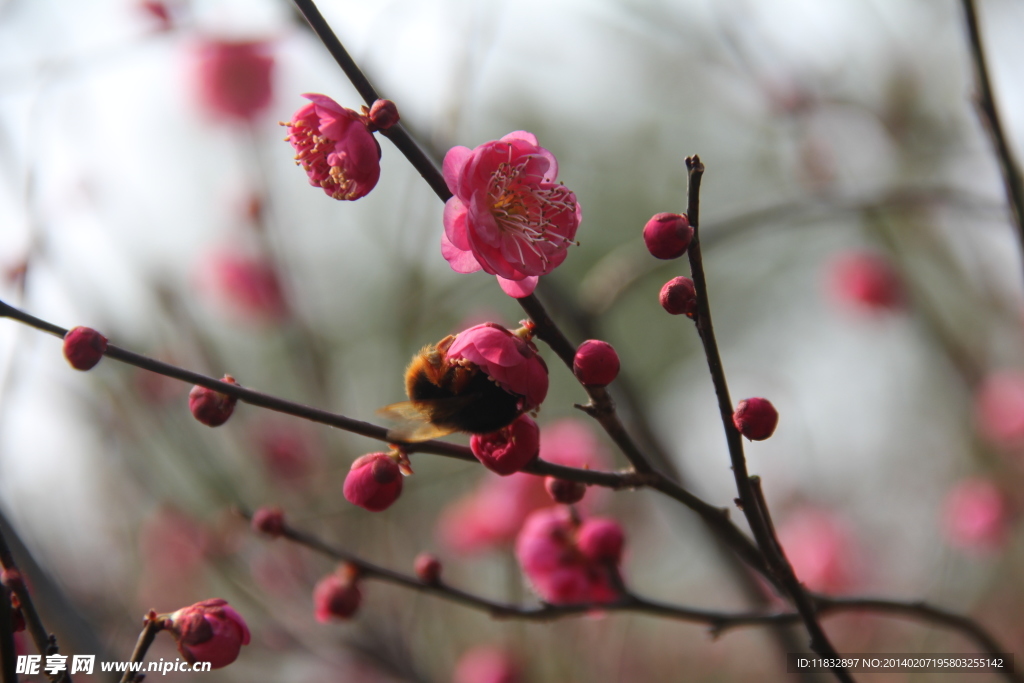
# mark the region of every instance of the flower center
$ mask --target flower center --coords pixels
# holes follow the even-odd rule
[[[313,181],[329,192],[333,199],[348,199],[357,191],[353,180],[346,176],[344,168],[338,165],[331,165],[326,158],[334,149],[336,141],[316,133],[313,127],[300,120],[282,124],[291,129],[286,140],[292,143],[297,152],[295,156],[296,163],[301,165]]]
[[[529,156],[513,162],[509,148],[510,161],[501,163],[491,177],[489,188],[491,211],[499,229],[505,234],[512,237],[522,259],[525,249],[537,256],[546,269],[549,259],[545,246],[561,247],[572,243],[572,239],[562,233],[572,229],[565,222],[565,214],[573,214],[577,206],[573,193],[560,184],[547,183],[525,172],[527,165],[533,157]]]

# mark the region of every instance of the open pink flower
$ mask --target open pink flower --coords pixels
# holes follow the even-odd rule
[[[522,411],[532,410],[542,403],[548,391],[548,371],[545,363],[537,354],[535,347],[529,342],[496,323],[485,323],[468,329],[458,334],[447,350],[447,357],[450,361],[464,359],[480,367],[483,372],[505,390],[522,398]]]
[[[296,160],[308,174],[311,185],[321,187],[327,195],[339,200],[353,200],[363,197],[373,189],[379,180],[381,148],[367,126],[365,117],[354,111],[343,107],[330,98],[319,94],[304,94],[311,102],[297,111],[287,125],[290,129],[287,139],[296,150]]]
[[[469,273],[481,270],[497,276],[505,291],[515,297],[527,296],[536,285],[536,278],[551,271],[563,261],[581,220],[581,212],[574,193],[556,182],[558,166],[553,154],[538,145],[535,135],[524,131],[515,131],[498,140],[485,143],[472,150],[459,146],[451,148],[444,158],[443,169],[446,182],[453,195],[445,205],[442,254],[456,272]]]
[[[970,478],[959,483],[947,495],[944,506],[944,529],[947,537],[953,544],[963,548],[985,551],[997,550],[1007,538],[1009,529],[1010,515],[1010,507],[1004,494],[993,482],[980,478]]]
[[[234,661],[238,656],[241,646],[250,643],[250,633],[243,618],[222,599],[208,599],[174,612],[168,619],[168,627],[176,638],[179,651],[188,662],[210,662],[213,669],[226,666]]]
[[[268,42],[252,41],[239,42],[219,40],[204,42],[199,48],[198,91],[201,102],[214,114],[230,119],[246,121],[254,118],[272,102],[272,70],[274,62]]]
[[[612,602],[618,598],[618,593],[612,582],[608,571],[616,571],[616,558],[612,559],[607,553],[588,556],[578,545],[579,535],[585,532],[588,522],[579,527],[567,507],[554,507],[537,511],[527,519],[516,541],[516,555],[523,570],[535,590],[545,601],[555,604],[566,604]],[[607,535],[604,527],[607,520],[601,520],[601,528],[598,535]],[[616,551],[621,554],[621,539]],[[600,549],[606,551],[607,542]]]

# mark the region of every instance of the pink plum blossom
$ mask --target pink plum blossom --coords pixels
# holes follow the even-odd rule
[[[997,485],[990,481],[980,478],[971,478],[960,482],[947,495],[944,504],[944,530],[951,543],[962,548],[989,551],[998,549],[1007,538],[1009,530],[1010,508],[1006,497]]]
[[[177,641],[179,651],[188,662],[210,662],[213,669],[225,667],[237,659],[241,646],[250,643],[250,633],[246,624],[242,617],[222,599],[209,599],[179,610],[170,615],[167,621],[167,627],[174,635]]]
[[[520,471],[537,458],[540,444],[540,431],[535,421],[525,414],[520,416],[508,426],[491,433],[472,435],[470,442],[471,449],[475,457],[486,467],[499,475],[506,476]]]
[[[468,329],[458,334],[446,351],[449,361],[464,359],[480,367],[483,372],[505,390],[522,398],[521,411],[535,410],[543,401],[548,391],[548,370],[532,343],[496,323],[485,323]]]
[[[397,462],[386,453],[378,452],[362,456],[353,462],[343,485],[343,494],[348,501],[369,511],[378,512],[386,509],[400,496],[403,485],[403,477]]]
[[[368,128],[365,117],[354,111],[343,107],[330,98],[319,94],[304,94],[311,102],[297,111],[287,125],[290,130],[287,139],[296,150],[296,161],[308,173],[310,185],[321,187],[328,196],[340,200],[356,200],[368,194],[377,184],[380,174],[380,146]]]
[[[334,572],[324,577],[316,584],[313,594],[315,617],[320,623],[326,623],[334,619],[348,619],[354,616],[361,604],[362,596],[358,583],[358,571],[356,567],[344,563]]]
[[[544,478],[524,473],[518,473],[503,477],[488,473],[477,489],[447,507],[442,514],[438,527],[438,535],[441,542],[455,553],[470,554],[512,543],[527,517],[536,510],[553,506],[553,501],[544,486]],[[609,455],[586,422],[568,417],[541,428],[540,441],[540,458],[553,463],[575,467],[606,468],[609,463]],[[601,499],[600,491],[593,491],[580,506],[584,511]]]
[[[263,41],[241,41],[211,40],[200,45],[198,51],[198,71],[197,80],[199,99],[210,112],[224,118],[245,121],[252,120],[270,104],[272,99],[272,72],[274,60],[270,53],[270,44]]]
[[[472,150],[461,146],[454,147],[446,154],[443,165],[444,178],[453,195],[446,203],[443,220],[442,254],[456,272],[469,273],[481,270],[497,276],[507,294],[519,298],[529,295],[536,285],[536,278],[549,272],[563,262],[582,218],[575,194],[557,182],[558,164],[551,152],[539,146],[534,135],[524,131],[515,131],[498,140],[485,143]]]
[[[612,582],[609,571],[617,571],[616,563],[604,551],[609,549],[603,546],[597,557],[588,556],[578,545],[578,534],[583,530],[574,519],[569,508],[560,506],[536,511],[525,522],[516,540],[515,553],[523,571],[536,591],[544,600],[553,604],[568,604],[610,602],[618,599],[618,592]],[[617,549],[621,554],[621,542]]]

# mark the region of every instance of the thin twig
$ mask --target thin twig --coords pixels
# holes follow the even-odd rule
[[[6,586],[0,585],[0,673],[3,683],[18,683],[16,672],[16,653],[15,649],[13,612],[11,600],[11,592]]]
[[[537,607],[522,606],[493,600],[456,588],[441,581],[431,583],[369,562],[349,551],[332,546],[315,536],[284,523],[281,529],[281,536],[335,560],[356,565],[362,577],[379,580],[444,599],[485,613],[497,619],[513,619],[533,621],[546,621],[598,612],[633,612],[707,625],[712,636],[716,637],[736,628],[756,626],[783,627],[801,623],[803,617],[796,613],[729,613],[686,607],[643,598],[625,589],[622,599],[616,602],[561,605],[544,603]],[[855,611],[891,613],[925,622],[934,622],[963,633],[988,654],[1002,654],[1006,653],[991,635],[970,619],[920,602],[910,603],[870,598],[836,598],[814,595],[817,613],[826,616]],[[1001,672],[1012,683],[1022,683],[1017,673]],[[239,514],[251,521],[252,513],[239,509]]]
[[[134,683],[138,678],[132,666],[143,661],[157,634],[165,628],[165,621],[159,617],[152,609],[145,617],[144,626],[141,631],[127,668],[119,683]]]
[[[55,636],[49,633],[43,624],[4,535],[0,531],[0,562],[7,577],[8,588],[17,596],[27,629],[34,642],[38,652],[45,657],[59,652]],[[54,683],[71,683],[70,675],[66,669],[49,676]]]
[[[991,83],[974,0],[962,0],[970,47],[970,52],[978,88],[976,104],[979,115],[992,141],[1002,174],[1006,192],[1022,249],[1024,249],[1024,183],[1020,167],[1006,135],[999,113]]]
[[[522,606],[493,600],[459,589],[441,581],[431,583],[423,582],[419,578],[371,563],[346,550],[335,547],[312,535],[284,524],[281,531],[282,536],[336,560],[349,563],[357,567],[361,577],[380,580],[423,593],[434,595],[486,613],[497,619],[510,618],[537,621],[545,621],[603,611],[624,611],[646,613],[706,625],[716,634],[735,627],[759,625],[788,625],[799,620],[798,615],[789,613],[728,613],[678,606],[642,598],[627,591],[619,601],[609,603],[555,604],[545,603],[538,607]],[[248,511],[239,511],[242,516],[251,521],[252,515]]]
[[[761,509],[747,469],[741,435],[732,420],[733,409],[723,364],[714,333],[705,274],[703,268],[699,236],[699,193],[704,166],[697,155],[685,159],[688,175],[687,215],[694,233],[687,253],[697,296],[696,326],[701,339],[719,406],[719,411],[725,432],[733,472],[739,498],[737,502],[742,509],[762,554],[767,558],[770,572],[783,587],[798,610],[811,637],[810,648],[825,658],[834,658],[838,655],[817,619],[813,602],[797,579],[784,555],[778,551],[779,544],[772,533],[766,509]],[[850,682],[854,680],[845,667],[837,665],[830,668],[839,681]]]

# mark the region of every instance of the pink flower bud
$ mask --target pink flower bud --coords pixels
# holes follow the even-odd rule
[[[522,680],[514,663],[506,652],[496,647],[482,646],[471,649],[463,654],[456,665],[452,679],[453,683],[518,683]]]
[[[579,346],[574,357],[573,366],[573,372],[582,384],[589,387],[602,387],[611,383],[618,374],[620,367],[619,359],[613,347],[606,342],[598,340],[587,340]]]
[[[997,485],[990,481],[979,478],[971,478],[958,483],[946,497],[944,511],[945,532],[949,540],[954,544],[963,548],[982,551],[996,550],[1007,540],[1010,520],[1010,508],[1006,497]]]
[[[643,230],[643,237],[648,250],[654,257],[665,260],[678,258],[685,253],[691,241],[694,232],[686,215],[667,213],[659,213],[652,217],[646,224]]]
[[[189,393],[189,408],[195,418],[200,422],[211,427],[216,427],[225,423],[231,416],[237,402],[236,398],[196,384]],[[239,384],[229,375],[225,375],[221,381],[231,384]]]
[[[614,520],[602,518],[592,518],[584,522],[577,535],[577,544],[585,556],[596,562],[610,562],[616,564],[620,563],[625,539],[622,527]]]
[[[331,98],[318,94],[305,94],[311,102],[297,111],[287,126],[291,129],[286,139],[296,150],[296,161],[307,173],[311,185],[321,187],[328,196],[340,200],[355,200],[368,194],[377,184],[380,174],[380,147],[362,116],[353,110],[342,107]]]
[[[738,403],[733,415],[733,423],[743,436],[751,440],[765,440],[773,434],[778,422],[778,414],[775,408],[767,399],[757,397],[743,400]]]
[[[565,504],[574,504],[583,499],[586,493],[586,485],[582,483],[565,480],[550,476],[545,478],[545,488],[550,496],[556,503]]]
[[[484,466],[500,475],[505,476],[521,471],[538,456],[540,445],[540,431],[537,423],[524,413],[508,426],[491,433],[471,435],[470,446],[473,454]]]
[[[898,310],[904,303],[905,298],[903,285],[899,274],[883,256],[869,251],[856,251],[839,256],[830,265],[829,279],[833,296],[841,303],[852,308],[868,311]]]
[[[690,278],[679,276],[667,282],[662,288],[659,295],[659,300],[663,308],[672,315],[684,315],[694,319],[697,309],[697,297],[694,283]]]
[[[358,569],[352,565],[343,564],[333,573],[324,577],[316,584],[313,594],[315,617],[320,623],[326,623],[333,618],[340,619],[349,619],[356,613],[361,603],[362,596],[358,583]]]
[[[398,123],[400,119],[398,109],[393,101],[382,99],[377,99],[369,109],[368,117],[373,127],[379,130],[386,130]]]
[[[91,369],[100,361],[107,348],[107,339],[96,330],[86,327],[79,326],[68,331],[64,337],[63,350],[65,357],[73,368],[84,371]]]
[[[344,483],[343,490],[344,496],[349,502],[374,512],[386,510],[399,496],[403,486],[403,478],[398,464],[387,453],[377,452],[362,456],[354,461]]]
[[[159,29],[163,31],[169,30],[173,28],[173,19],[171,15],[171,11],[165,3],[159,0],[142,0],[136,4],[140,11],[145,13],[152,19],[156,21]]]
[[[275,538],[282,535],[285,523],[283,511],[278,507],[261,507],[255,511],[252,517],[251,525],[254,530]]]
[[[212,253],[202,261],[198,273],[200,286],[225,309],[244,320],[259,323],[279,323],[289,316],[289,307],[277,272],[272,263],[263,258],[250,256],[226,250],[220,250]]]
[[[177,642],[179,651],[189,663],[202,662],[210,662],[213,669],[225,667],[238,657],[241,646],[250,643],[250,633],[242,617],[222,599],[208,599],[172,613],[167,621],[167,627],[173,634]]]
[[[415,558],[414,565],[415,574],[423,583],[432,584],[439,582],[442,566],[438,558],[431,554],[427,553],[421,553]]]
[[[251,121],[270,104],[272,99],[272,72],[274,60],[270,53],[270,44],[260,41],[239,42],[225,41],[210,41],[200,46],[197,84],[200,102],[214,115],[233,120]]]

